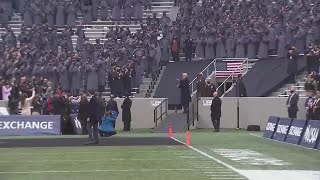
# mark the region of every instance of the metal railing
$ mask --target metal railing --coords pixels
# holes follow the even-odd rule
[[[161,122],[164,118],[163,117],[165,114],[167,117],[168,113],[168,99],[166,99],[160,103],[154,110],[154,122],[156,127],[158,125],[158,121],[161,120]],[[160,111],[160,115],[158,118],[158,111]],[[162,108],[165,107],[165,109]]]
[[[228,92],[234,87],[234,82],[237,77],[238,77],[239,71],[241,71],[241,74],[244,75],[252,68],[251,64],[259,60],[257,59],[252,59],[244,58],[242,64],[238,67],[217,87],[216,91],[219,92],[220,89],[220,92],[222,87],[224,89],[222,90],[223,94],[222,96],[223,96]],[[232,84],[227,90],[227,85],[226,87],[227,82],[230,82],[230,80]],[[232,59],[226,59],[228,60],[223,60],[226,61],[235,61]],[[215,72],[217,72],[216,70]]]
[[[200,72],[203,73],[205,77],[209,77],[215,69],[215,60],[212,61]],[[197,77],[195,77],[189,84],[191,94],[193,94],[196,90],[196,83]]]

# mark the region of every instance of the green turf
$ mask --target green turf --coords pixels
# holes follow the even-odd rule
[[[134,180],[210,180],[211,178],[204,172],[208,171],[212,172],[214,177],[228,179],[228,176],[220,176],[220,173],[229,173],[231,180],[233,176],[242,178],[238,174],[214,161],[184,146],[141,146],[137,147],[59,147],[53,148],[0,148],[0,180],[99,180],[103,179],[118,180],[123,180],[127,179]],[[245,131],[239,131],[229,130],[218,133],[214,133],[208,130],[196,130],[191,132],[191,145],[215,158],[220,160],[239,169],[273,169],[277,170],[281,169],[298,170],[320,170],[320,151],[306,149],[306,148],[271,141],[266,139],[253,136]],[[263,154],[268,156],[282,160],[291,164],[287,166],[261,166],[243,165],[223,157],[214,152],[213,149],[249,149]],[[122,133],[117,134],[117,136],[132,137],[152,137],[167,136],[167,134],[160,134],[140,132]],[[207,163],[210,169],[198,169],[191,164],[201,162]],[[174,134],[175,137],[182,141],[185,141],[185,134]],[[67,137],[72,137],[77,138],[82,136],[58,136],[62,138]],[[23,138],[21,137],[8,137],[11,138]],[[100,172],[93,172],[97,170]]]
[[[320,150],[313,150],[302,147],[296,146],[289,144],[273,141],[263,138],[254,136],[249,133],[245,131],[227,131],[220,133],[209,132],[206,130],[196,130],[197,133],[191,132],[191,140],[192,146],[196,147],[202,151],[235,167],[241,169],[263,169],[278,170],[282,169],[307,170],[320,170]],[[282,160],[291,164],[292,165],[286,166],[253,166],[240,164],[223,157],[215,153],[212,149],[249,149],[277,159]],[[180,134],[176,136],[181,140],[184,141],[184,134]],[[262,133],[257,133],[256,135],[262,136]]]

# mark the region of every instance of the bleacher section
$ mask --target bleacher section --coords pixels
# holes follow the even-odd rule
[[[247,92],[248,97],[263,97],[268,96],[274,91],[279,88],[286,83],[290,76],[287,72],[288,60],[281,60],[277,58],[272,58],[268,59],[264,59],[257,61],[254,67],[244,76],[243,81],[246,86]],[[306,67],[306,61],[305,57],[301,56],[298,60],[298,71],[303,71]],[[236,97],[236,89],[234,88],[224,96],[228,97]]]

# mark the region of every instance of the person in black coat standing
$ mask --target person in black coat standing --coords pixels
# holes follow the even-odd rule
[[[119,112],[118,108],[117,103],[114,99],[115,98],[112,94],[110,97],[109,103],[108,101],[106,108],[106,111],[113,111],[117,112],[118,115],[119,113]],[[115,120],[113,126],[115,129],[115,122],[116,124]]]
[[[98,124],[100,120],[99,118],[100,116],[100,104],[99,100],[94,91],[90,91],[89,94],[89,95],[93,95],[92,96],[89,103],[89,112],[87,122],[87,127],[89,135],[90,142],[86,144],[89,145],[97,144],[99,143],[99,139],[98,134],[99,133],[98,128]]]
[[[130,131],[131,127],[131,111],[132,101],[128,95],[126,95],[126,97],[121,107],[122,109],[122,120],[124,124],[123,132],[124,131]]]
[[[185,46],[184,51],[186,59],[186,61],[190,61],[192,60],[193,46],[193,39],[192,41],[190,34],[187,39],[185,41]]]
[[[178,81],[180,81],[180,82],[178,86],[178,88],[180,88],[181,95],[180,93],[181,100],[181,104],[183,108],[185,114],[186,112],[187,114],[189,107],[189,103],[191,100],[189,84],[189,81],[187,73],[183,73],[182,75],[182,79]]]
[[[82,128],[82,134],[84,135],[88,134],[87,127],[86,129],[87,125],[87,121],[89,113],[88,110],[89,112],[89,102],[86,95],[82,95],[81,98],[81,100],[78,107],[78,114],[77,118],[80,120]]]
[[[290,76],[290,81],[293,83],[295,83],[296,79],[296,77],[298,69],[298,63],[299,53],[296,47],[293,46],[289,49],[287,57],[288,59],[288,63],[287,72]]]
[[[222,102],[220,98],[218,97],[218,93],[216,92],[214,92],[213,95],[214,98],[213,98],[211,106],[211,119],[213,126],[215,130],[215,132],[219,132],[220,128],[221,109]]]
[[[236,84],[236,93],[237,97],[247,97],[247,92],[245,84],[244,85],[242,78],[243,80],[243,78],[242,74],[239,74],[238,76],[238,80]]]
[[[287,105],[288,110],[288,114],[289,118],[297,118],[298,106],[299,96],[296,92],[295,94],[295,89],[293,88],[291,88],[290,93],[291,93],[288,98],[287,101],[286,105]]]

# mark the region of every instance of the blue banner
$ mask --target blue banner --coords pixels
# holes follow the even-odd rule
[[[316,147],[319,137],[320,125],[320,121],[318,120],[309,120],[303,135],[302,138],[300,145],[310,148],[318,148]]]
[[[299,144],[307,122],[306,120],[297,119],[293,119],[291,126],[288,132],[288,134],[286,138],[286,142],[294,144]]]
[[[270,116],[268,120],[268,122],[265,130],[264,133],[263,137],[271,139],[273,138],[273,135],[277,126],[277,125],[279,118],[277,117]]]
[[[286,139],[287,134],[289,130],[292,120],[291,118],[280,118],[275,132],[273,138],[274,139],[280,141],[285,141]]]
[[[60,116],[52,115],[30,116],[25,116],[13,115],[11,116],[0,116],[0,136],[22,136],[43,135],[60,135],[61,131]]]
[[[82,125],[80,119],[78,119],[78,114],[72,114],[70,115],[71,119],[71,123],[73,127],[74,133],[78,135],[82,135],[82,130],[83,132],[82,128],[86,128],[87,127],[82,127]]]

